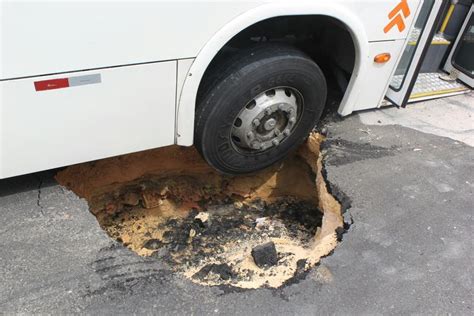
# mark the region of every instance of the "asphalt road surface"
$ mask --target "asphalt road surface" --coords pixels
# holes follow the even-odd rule
[[[24,176],[0,181],[0,313],[45,313],[128,314],[133,313],[180,314],[233,314],[237,315],[324,314],[473,314],[473,272],[474,148],[454,138],[458,135],[467,143],[474,138],[473,118],[474,104],[472,94],[425,104],[429,116],[443,115],[446,119],[468,109],[464,123],[455,122],[448,126],[433,128],[424,133],[423,127],[433,127],[434,120],[420,126],[403,126],[390,124],[416,124],[409,120],[397,121],[395,111],[405,111],[404,116],[416,115],[417,106],[407,110],[388,109],[354,115],[341,121],[337,120],[328,124],[329,139],[326,145],[326,171],[333,191],[351,205],[350,210],[354,223],[332,255],[327,257],[300,282],[281,288],[238,291],[197,285],[173,273],[158,261],[139,257],[113,241],[102,231],[93,215],[89,213],[86,202],[58,185],[53,179],[54,171]],[[440,130],[452,139],[435,135]],[[449,111],[437,111],[444,105]]]

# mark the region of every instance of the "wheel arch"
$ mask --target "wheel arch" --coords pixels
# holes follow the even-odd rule
[[[228,23],[213,36],[204,46],[198,54],[192,65],[184,82],[177,104],[176,131],[176,141],[177,145],[189,146],[193,144],[194,128],[194,116],[198,90],[205,72],[214,58],[229,41],[245,29],[255,24],[271,18],[289,16],[300,16],[317,15],[330,17],[339,21],[344,25],[350,33],[355,47],[355,63],[353,73],[339,109],[339,113],[349,114],[354,106],[355,97],[353,92],[358,90],[359,83],[358,75],[365,66],[366,56],[368,52],[368,41],[366,32],[360,20],[346,8],[337,4],[318,3],[292,4],[273,3],[262,5],[246,12]]]

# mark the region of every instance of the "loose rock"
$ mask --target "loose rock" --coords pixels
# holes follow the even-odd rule
[[[143,249],[144,248],[151,250],[155,250],[159,249],[164,245],[162,241],[158,239],[150,239],[143,245]]]
[[[266,267],[275,266],[278,262],[278,258],[277,253],[274,242],[269,242],[264,244],[254,247],[251,252],[253,258],[256,265],[261,268]]]
[[[233,204],[235,208],[240,209],[244,207],[242,206],[244,206],[242,202],[239,201],[235,201]]]
[[[143,206],[147,209],[149,209],[157,207],[163,204],[162,195],[152,190],[149,190],[142,192],[142,196]]]
[[[199,271],[193,275],[193,278],[199,279],[201,280],[207,277],[209,273],[213,273],[217,275],[223,280],[228,280],[234,277],[235,277],[235,275],[230,266],[226,264],[209,264],[205,266]]]
[[[122,201],[123,204],[129,206],[137,206],[140,202],[140,198],[139,194],[132,192],[128,192],[123,196]]]
[[[197,214],[194,218],[197,220],[201,221],[202,223],[206,223],[209,219],[209,213],[205,212],[201,212]]]

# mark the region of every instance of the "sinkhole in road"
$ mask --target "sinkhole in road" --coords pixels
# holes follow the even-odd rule
[[[198,154],[195,149],[172,146],[71,166],[58,173],[56,179],[61,184],[87,200],[90,210],[108,235],[141,256],[150,256],[168,264],[170,268],[196,283],[204,285],[227,285],[240,288],[279,287],[304,274],[335,249],[344,226],[341,205],[329,192],[324,178],[320,146],[323,140],[321,135],[313,133],[295,153],[281,163],[255,174],[234,177],[221,175],[209,167]]]

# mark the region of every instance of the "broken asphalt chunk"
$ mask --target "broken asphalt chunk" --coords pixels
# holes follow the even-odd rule
[[[343,219],[344,227],[347,231],[353,223],[353,219],[352,216],[349,211],[346,211],[343,215]]]
[[[142,248],[145,248],[151,250],[156,250],[160,248],[164,245],[162,241],[158,239],[151,239],[147,241],[146,241]]]
[[[196,273],[192,277],[201,280],[207,277],[209,273],[213,273],[217,275],[223,280],[228,280],[234,277],[235,277],[235,275],[230,266],[226,264],[208,264],[202,268]]]
[[[269,243],[262,244],[257,246],[252,249],[251,254],[253,258],[256,265],[261,268],[264,267],[275,266],[278,262],[278,258],[277,253],[274,242],[267,242]]]

